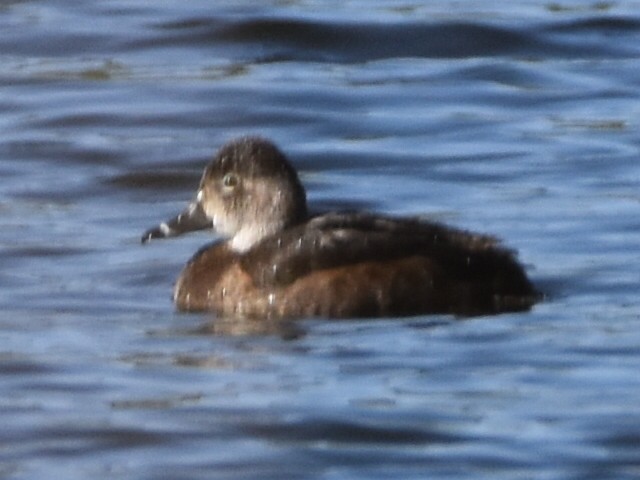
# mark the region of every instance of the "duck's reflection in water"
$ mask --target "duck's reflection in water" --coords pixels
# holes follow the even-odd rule
[[[205,335],[228,336],[263,336],[270,335],[277,336],[285,340],[293,340],[298,339],[306,335],[306,330],[301,322],[291,320],[260,318],[226,317],[218,317],[212,316],[190,332],[194,334]]]

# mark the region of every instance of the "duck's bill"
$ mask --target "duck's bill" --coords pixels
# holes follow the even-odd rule
[[[206,215],[199,203],[192,202],[183,212],[166,222],[163,222],[157,226],[148,230],[142,235],[141,240],[143,244],[148,242],[153,239],[158,239],[174,237],[190,232],[199,230],[210,229],[213,227],[212,221]]]

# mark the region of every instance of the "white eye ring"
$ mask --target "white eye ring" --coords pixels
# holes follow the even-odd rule
[[[222,182],[224,187],[231,189],[235,188],[239,183],[239,180],[237,175],[233,173],[228,173],[224,175]]]

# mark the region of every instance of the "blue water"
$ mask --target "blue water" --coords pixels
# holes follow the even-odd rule
[[[445,479],[591,479],[640,477],[640,161],[640,11],[638,2],[332,1],[136,1],[41,1],[5,2],[0,7],[0,469],[1,478],[232,479]],[[257,133],[275,140],[299,169],[312,205],[322,208],[363,208],[403,215],[428,215],[463,228],[496,234],[515,250],[546,298],[529,313],[459,320],[444,316],[340,322],[314,319],[281,326],[175,313],[170,296],[173,281],[190,255],[211,237],[206,233],[140,246],[141,232],[179,211],[191,197],[203,167],[220,143],[245,133]]]

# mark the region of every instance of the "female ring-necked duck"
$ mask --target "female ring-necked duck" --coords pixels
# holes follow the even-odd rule
[[[224,316],[285,318],[318,316],[344,317],[399,316],[437,313],[472,315],[528,310],[539,296],[512,252],[502,247],[494,237],[476,234],[413,218],[397,218],[367,213],[346,212],[309,216],[305,192],[296,172],[284,155],[274,144],[262,138],[246,137],[225,144],[205,170],[194,201],[178,216],[144,233],[142,241],[179,235],[188,231],[211,228],[228,240],[207,245],[194,255],[184,268],[175,285],[174,300],[178,309],[186,311],[212,311]]]

